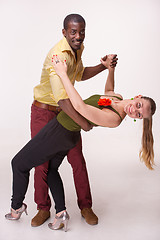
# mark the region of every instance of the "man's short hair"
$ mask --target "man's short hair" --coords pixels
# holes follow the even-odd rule
[[[84,19],[81,15],[77,14],[70,14],[66,16],[64,20],[63,25],[63,26],[66,31],[68,27],[68,23],[72,21],[78,23],[79,23],[83,22],[85,26],[85,24],[86,24]]]

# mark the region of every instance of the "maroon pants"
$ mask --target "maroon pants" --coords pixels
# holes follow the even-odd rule
[[[73,173],[75,186],[78,200],[78,205],[80,209],[87,208],[91,208],[92,204],[92,201],[90,189],[88,177],[85,160],[83,155],[82,152],[82,143],[81,138],[80,140],[75,147],[68,152],[67,158],[73,169]],[[37,209],[41,209],[46,211],[50,211],[49,210],[51,206],[51,201],[48,193],[47,176],[48,170],[48,166],[49,162],[47,162],[35,168],[34,183],[35,193],[34,197],[37,205]],[[39,108],[33,105],[32,104],[31,111],[31,137],[33,138],[47,123],[57,115],[55,112],[46,110],[46,109]]]

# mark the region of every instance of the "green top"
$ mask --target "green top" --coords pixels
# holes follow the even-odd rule
[[[60,124],[65,128],[71,131],[79,131],[81,130],[81,126],[80,126],[72,119],[63,111],[62,111],[57,115],[57,119]],[[103,110],[104,106],[99,106],[97,102],[98,102],[98,101],[101,96],[102,95],[94,95],[90,97],[83,101],[87,104],[95,107],[96,107]],[[120,115],[114,108],[110,106],[106,106],[105,108],[107,108],[113,111],[118,114],[121,120],[122,120],[121,116]],[[97,125],[93,123],[92,122],[88,120],[86,120],[90,123],[94,125]],[[119,100],[123,100],[121,98],[114,96],[115,97],[119,99]],[[110,97],[112,97],[111,95]]]

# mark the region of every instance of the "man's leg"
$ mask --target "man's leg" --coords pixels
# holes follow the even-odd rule
[[[85,219],[88,224],[94,225],[98,223],[98,219],[96,215],[93,212],[91,208],[92,206],[92,200],[91,195],[89,182],[86,165],[84,157],[82,151],[82,141],[80,138],[80,140],[74,148],[69,151],[67,156],[68,160],[68,161],[71,165],[73,169],[73,173],[75,186],[77,194],[78,201],[78,205],[81,210],[81,213],[82,215]]]
[[[34,195],[35,202],[37,205],[37,209],[39,210],[36,216],[32,219],[31,224],[33,226],[39,226],[45,222],[50,216],[50,212],[51,202],[48,192],[47,176],[48,170],[48,162],[45,163],[35,168],[34,181],[35,194]],[[39,108],[33,105],[32,104],[31,111],[31,135],[32,139],[51,119],[53,119],[56,115],[55,113],[44,109]]]
[[[35,167],[34,180],[34,186],[35,190],[34,197],[35,202],[37,205],[37,209],[40,210],[40,209],[44,211],[49,211],[51,206],[51,201],[48,192],[47,176],[48,172],[48,168],[49,162],[47,162],[37,167]]]

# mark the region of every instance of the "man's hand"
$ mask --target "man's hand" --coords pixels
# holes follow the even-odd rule
[[[111,67],[112,68],[116,67],[117,63],[117,61],[118,59],[116,54],[110,54],[108,55],[107,55],[102,58],[100,59],[102,60],[100,60],[103,65],[107,68]]]
[[[107,68],[115,68],[117,64],[117,61],[118,59],[116,54],[110,54],[108,55],[104,56],[106,57],[101,58],[101,60],[100,60],[103,65]]]
[[[93,124],[92,126],[89,122],[88,125],[87,123],[85,127],[84,125],[82,129],[87,132],[91,130],[93,128]]]

